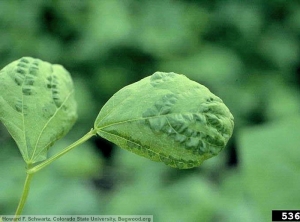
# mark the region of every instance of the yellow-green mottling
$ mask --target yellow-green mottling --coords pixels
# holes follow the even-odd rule
[[[72,80],[70,74],[60,65],[53,65],[47,62],[29,57],[24,57],[7,65],[0,72],[0,119],[6,127],[16,142],[25,161],[29,165],[46,159],[48,148],[57,140],[66,134],[70,129],[74,123],[77,117],[76,110],[76,105]]]
[[[109,140],[122,148],[155,161],[161,161],[168,165],[176,168],[185,169],[199,166],[203,161],[216,155],[225,147],[233,132],[234,124],[232,115],[221,99],[212,93],[204,86],[189,79],[184,75],[173,73],[156,72],[151,76],[145,78],[133,84],[126,86],[116,93],[104,106],[101,110],[95,122],[95,128],[100,136]]]

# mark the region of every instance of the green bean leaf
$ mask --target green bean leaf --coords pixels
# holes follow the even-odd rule
[[[157,72],[152,75],[125,87],[120,90],[108,100],[101,110],[95,122],[95,128],[100,136],[127,150],[155,161],[160,161],[172,167],[183,169],[199,166],[203,161],[216,155],[224,148],[232,134],[234,126],[233,117],[229,110],[220,98],[216,96],[212,93],[204,86],[187,78],[186,76],[174,73]]]
[[[55,65],[36,59],[29,57],[24,57],[9,64],[0,71],[0,119],[16,142],[24,160],[28,164],[32,164],[46,159],[49,147],[68,132],[73,125],[77,118],[76,109],[76,105],[72,80],[68,72],[61,65]]]

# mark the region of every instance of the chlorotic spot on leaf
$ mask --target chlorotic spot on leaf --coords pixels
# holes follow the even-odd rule
[[[94,126],[98,134],[119,146],[132,152],[150,159],[154,161],[159,161],[176,168],[185,169],[199,166],[203,161],[216,155],[225,147],[233,132],[234,124],[232,115],[221,99],[212,93],[204,86],[187,78],[183,75],[172,73],[157,72],[152,75],[125,87],[112,96],[104,106],[99,113]]]
[[[31,164],[46,159],[47,151],[52,144],[67,133],[73,125],[77,117],[76,110],[76,105],[72,80],[69,73],[60,65],[53,65],[47,62],[29,57],[25,57],[9,64],[0,71],[0,119],[16,142],[24,159],[27,164]]]

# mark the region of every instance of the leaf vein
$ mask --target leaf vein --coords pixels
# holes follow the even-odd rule
[[[34,147],[34,151],[32,155],[31,159],[33,159],[37,150],[38,144],[44,131],[50,123],[55,116],[61,109],[65,103],[67,101],[74,91],[73,89],[66,97],[65,99],[59,108],[57,108],[57,109],[51,118],[49,118],[49,119],[45,124],[39,135],[39,136]],[[45,146],[38,151],[40,152],[37,152],[36,156],[37,156],[50,144],[51,144],[52,141]]]

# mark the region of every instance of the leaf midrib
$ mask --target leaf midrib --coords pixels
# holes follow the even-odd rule
[[[102,129],[116,125],[122,124],[124,123],[136,121],[140,120],[144,120],[149,119],[161,117],[167,117],[168,115],[183,114],[195,114],[191,112],[184,112],[182,113],[171,113],[155,116],[148,117],[144,117],[133,119],[121,121],[113,123],[110,124],[96,129],[97,130],[102,130]],[[102,118],[101,122],[103,120]]]
[[[129,122],[140,120],[142,120],[150,118],[156,118],[161,116],[165,116],[175,114],[192,114],[199,113],[200,109],[200,108],[195,113],[191,112],[174,113],[170,113],[156,116],[141,118],[139,118],[128,120],[127,120],[113,123],[109,125],[108,125],[98,128],[97,129],[97,130],[101,130],[107,127],[124,123]],[[115,111],[116,109],[115,109],[109,112],[100,120],[98,125],[105,119],[109,116],[108,115]],[[117,105],[119,105],[124,102],[124,101],[128,99],[127,97],[126,99],[122,101],[122,102]],[[204,102],[200,104],[199,107],[204,103],[207,103],[205,102]],[[203,114],[202,112],[201,114]]]

